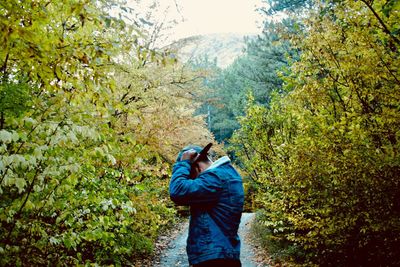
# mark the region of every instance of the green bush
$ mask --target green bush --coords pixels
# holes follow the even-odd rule
[[[400,28],[398,6],[390,12],[382,8],[382,1],[375,1],[372,7],[364,1],[344,1],[322,7],[304,21],[306,32],[291,37],[293,43],[301,52],[300,60],[291,66],[291,72],[284,80],[285,95],[275,95],[269,108],[250,104],[246,116],[241,121],[242,126],[233,140],[241,151],[241,157],[248,171],[259,185],[257,201],[264,213],[259,222],[266,227],[266,236],[274,252],[282,248],[282,256],[300,264],[315,264],[325,266],[395,266],[400,264],[400,254],[398,248],[400,244],[400,188],[399,184],[400,162],[400,86],[399,79],[400,63],[399,56],[400,42],[396,35],[389,34],[380,28],[382,21],[390,30]]]
[[[261,246],[261,248],[265,250],[270,258],[275,262],[283,264],[289,262],[296,260],[299,261],[304,261],[306,256],[304,252],[301,247],[285,238],[285,232],[278,232],[275,227],[271,227],[270,222],[272,221],[261,211],[256,212],[256,219],[251,228],[252,235],[255,239],[256,243]]]
[[[109,16],[119,9],[125,15],[130,10],[117,1],[27,1],[12,0],[0,2],[0,157],[0,266],[80,265],[84,264],[117,265],[131,265],[134,259],[152,253],[154,241],[161,231],[174,223],[175,212],[170,203],[167,188],[172,159],[187,140],[200,140],[209,138],[200,118],[192,118],[195,107],[185,90],[196,91],[195,79],[188,78],[192,73],[179,70],[173,59],[145,48],[138,42],[139,36],[143,42],[140,25],[128,25],[121,18]],[[186,132],[174,131],[173,126]]]

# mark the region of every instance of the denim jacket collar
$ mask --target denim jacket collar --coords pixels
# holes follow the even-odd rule
[[[220,158],[219,159],[212,163],[210,167],[206,169],[206,171],[216,168],[226,163],[231,161],[229,157],[228,156],[224,156]]]

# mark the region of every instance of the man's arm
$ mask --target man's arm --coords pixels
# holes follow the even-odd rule
[[[190,160],[184,160],[176,163],[173,168],[173,171],[169,189],[170,193],[171,200],[179,205],[183,205],[204,204],[214,202],[219,199],[222,188],[222,182],[220,178],[216,175],[211,172],[206,172],[202,173],[195,179],[189,179],[190,171]]]

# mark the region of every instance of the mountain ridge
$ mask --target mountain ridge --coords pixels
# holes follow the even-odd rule
[[[217,59],[217,66],[221,68],[225,68],[231,64],[236,58],[243,54],[245,47],[245,38],[251,38],[256,35],[233,33],[211,33],[213,34],[195,35],[183,38],[173,42],[164,48],[176,53],[179,60],[185,63],[193,59],[200,58],[206,56],[212,60],[215,58]]]

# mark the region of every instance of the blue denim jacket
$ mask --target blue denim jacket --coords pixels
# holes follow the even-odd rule
[[[232,166],[228,157],[222,157],[211,165],[208,169],[203,172],[194,180],[189,179],[190,167],[189,161],[179,161],[174,165],[172,176],[170,183],[170,197],[178,205],[190,205],[190,218],[189,233],[187,241],[187,253],[190,264],[197,264],[207,260],[218,259],[240,259],[240,240],[237,232],[240,222],[244,199],[244,193],[242,179],[236,170]]]

